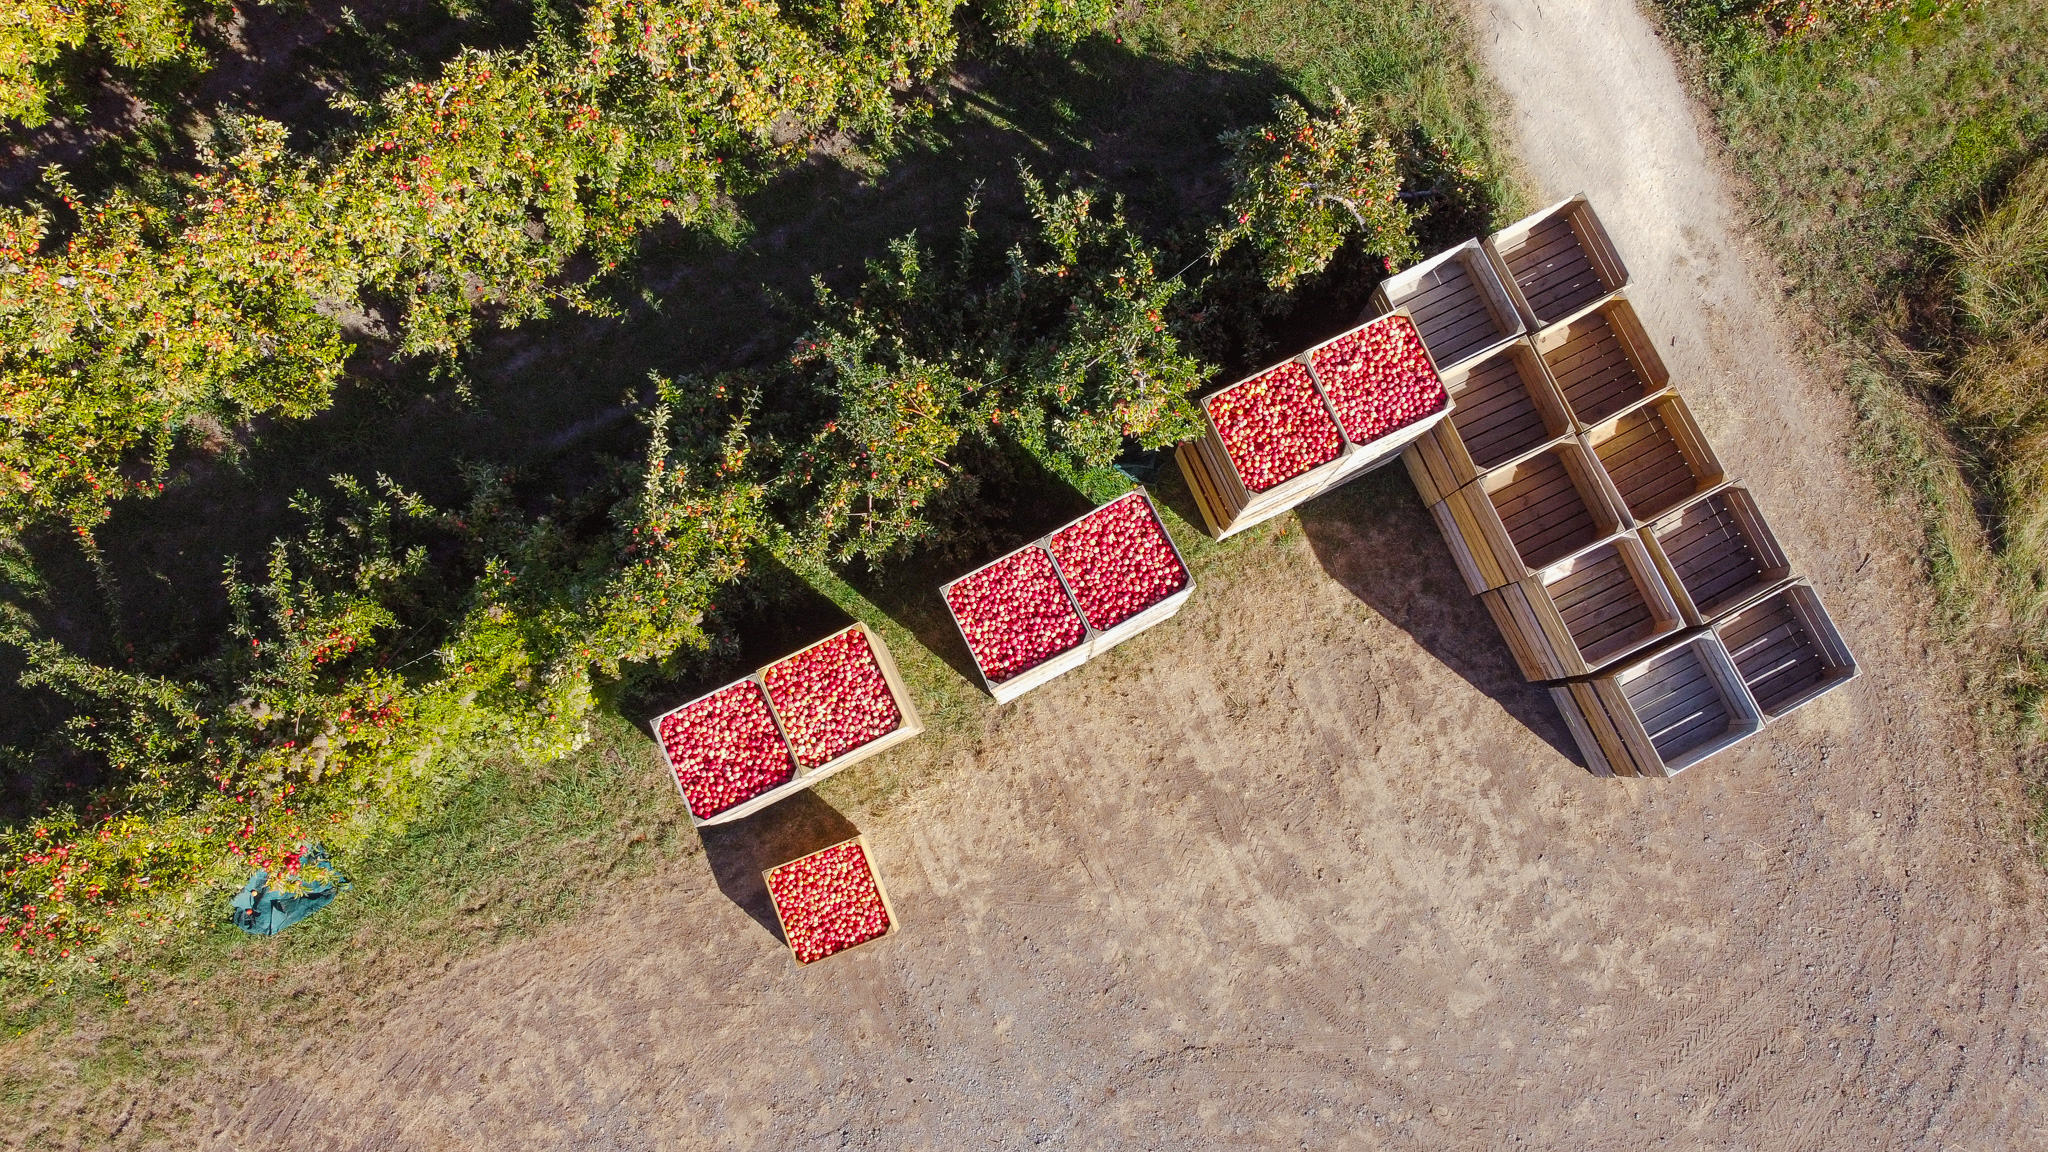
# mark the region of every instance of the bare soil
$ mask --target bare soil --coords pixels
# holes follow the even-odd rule
[[[1627,0],[1481,0],[1480,37],[1534,183],[1549,195],[1589,192],[1635,275],[1634,299],[1725,464],[1748,480],[1799,569],[1811,576],[1866,670],[1861,680],[1675,781],[1604,780],[1585,771],[1545,693],[1524,683],[1399,471],[1362,479],[1202,566],[1203,585],[1180,617],[1000,711],[911,796],[866,824],[905,930],[812,968],[798,969],[771,932],[757,869],[851,827],[811,796],[721,832],[672,874],[619,889],[579,921],[371,999],[295,1051],[225,1053],[201,1108],[217,1148],[1468,1148],[2022,1148],[2048,1141],[2048,1023],[2041,992],[2048,924],[2009,776],[1978,751],[1902,528],[1847,459],[1848,409],[1800,360],[1667,55]]]

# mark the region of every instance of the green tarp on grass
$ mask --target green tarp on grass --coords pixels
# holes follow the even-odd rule
[[[245,933],[264,936],[274,935],[325,907],[348,884],[347,880],[328,860],[323,850],[316,845],[311,848],[301,862],[299,890],[290,892],[273,891],[268,886],[268,872],[258,869],[231,903],[231,920]]]

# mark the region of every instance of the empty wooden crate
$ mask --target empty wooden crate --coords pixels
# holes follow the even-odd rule
[[[1558,680],[1590,673],[1680,630],[1684,624],[1661,576],[1640,539],[1626,533],[1600,543],[1523,580],[1481,594],[1525,676],[1532,681]]]
[[[1688,625],[1704,625],[1790,577],[1790,564],[1746,487],[1734,483],[1698,498],[1642,528],[1641,535],[1663,574]]]
[[[1504,467],[1493,470],[1430,508],[1471,591],[1476,594],[1529,577],[1622,529],[1622,515],[1599,467],[1581,443],[1569,439],[1552,445]]]
[[[1629,274],[1585,195],[1576,195],[1498,231],[1484,245],[1503,274],[1502,278],[1519,311],[1532,328],[1544,326],[1568,317],[1627,285]]]
[[[1404,461],[1425,504],[1433,504],[1485,474],[1573,433],[1574,424],[1532,345],[1525,337],[1442,376],[1454,404],[1450,415],[1421,436],[1404,452]]]
[[[1669,386],[1669,373],[1626,297],[1617,295],[1583,314],[1540,331],[1533,340],[1566,405],[1581,429],[1593,427],[1656,396]]]
[[[1520,313],[1479,241],[1475,238],[1384,280],[1372,297],[1373,315],[1405,308],[1414,319],[1426,348],[1440,370],[1447,371],[1467,360],[1485,354],[1522,334],[1526,329]]]
[[[1741,677],[1767,721],[1774,721],[1856,677],[1860,670],[1812,587],[1803,580],[1786,584],[1731,613],[1713,628],[1731,655]]]
[[[1727,650],[1712,631],[1703,631],[1602,673],[1552,686],[1552,695],[1593,770],[1605,775],[1671,777],[1754,734],[1762,727],[1762,717]]]
[[[1589,429],[1583,438],[1603,467],[1629,514],[1638,523],[1647,523],[1720,486],[1726,479],[1723,468],[1678,394],[1669,393]]]

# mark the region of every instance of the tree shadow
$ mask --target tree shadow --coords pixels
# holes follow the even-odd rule
[[[718,889],[778,940],[784,940],[763,875],[764,871],[857,836],[859,828],[810,790],[803,790],[745,818],[698,828]]]
[[[1583,757],[1546,689],[1522,678],[1490,614],[1466,587],[1434,523],[1401,466],[1383,467],[1297,509],[1304,532],[1322,569],[1364,603],[1409,634],[1417,643],[1568,759],[1583,765]]]

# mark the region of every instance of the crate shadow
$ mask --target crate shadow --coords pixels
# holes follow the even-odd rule
[[[784,940],[763,876],[766,870],[857,836],[858,830],[853,823],[810,790],[804,790],[740,820],[698,828],[717,885],[724,894],[778,940]]]
[[[1546,689],[1522,678],[1488,611],[1467,589],[1433,521],[1401,466],[1395,465],[1368,474],[1297,509],[1306,538],[1323,570],[1360,600],[1405,631],[1428,652],[1491,699],[1567,759],[1584,767],[1584,758]]]

